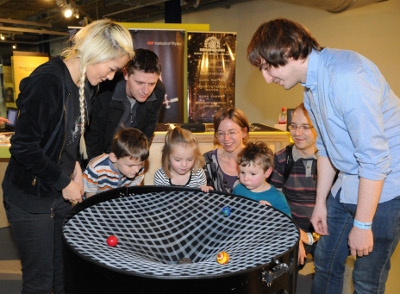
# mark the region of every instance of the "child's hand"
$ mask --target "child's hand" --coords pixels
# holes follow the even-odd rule
[[[271,205],[268,201],[262,200],[261,200],[258,202],[262,205],[266,205],[271,206]]]
[[[303,265],[305,260],[306,260],[306,254],[304,246],[302,241],[300,241],[299,244],[298,262],[298,264],[299,264]]]
[[[92,197],[93,196],[97,194],[95,193],[94,193],[86,192],[86,198]]]
[[[207,194],[210,190],[214,190],[213,187],[205,185],[203,186],[200,187],[200,188],[203,192],[207,192]]]
[[[7,123],[5,122],[10,123],[11,123],[7,118],[1,117],[0,118],[0,124]]]

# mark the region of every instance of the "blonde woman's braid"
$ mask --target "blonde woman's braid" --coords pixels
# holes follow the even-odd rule
[[[85,141],[84,136],[86,119],[85,121],[85,118],[86,102],[84,90],[86,75],[86,66],[81,66],[81,72],[79,84],[79,99],[80,105],[81,125],[81,129],[80,148],[80,152],[83,158],[86,159],[88,158],[87,153]]]

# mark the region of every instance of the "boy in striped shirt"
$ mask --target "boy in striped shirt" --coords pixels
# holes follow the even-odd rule
[[[147,137],[139,130],[134,128],[128,128],[119,130],[114,137],[110,154],[103,154],[91,160],[86,169],[83,175],[84,183],[84,188],[87,198],[101,192],[121,187],[134,186],[140,185],[144,177],[144,161],[149,157],[149,150]]]

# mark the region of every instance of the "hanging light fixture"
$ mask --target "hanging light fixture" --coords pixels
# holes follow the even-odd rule
[[[68,4],[66,8],[65,8],[63,12],[64,12],[64,16],[67,18],[70,18],[72,16],[73,12],[73,11],[70,5]]]
[[[64,16],[64,17],[70,19],[72,16],[72,18],[81,19],[81,16],[85,18],[87,18],[91,21],[92,21],[88,15],[88,14],[83,11],[82,10],[74,1],[75,0],[55,0],[57,5],[58,6],[59,6],[61,11]]]

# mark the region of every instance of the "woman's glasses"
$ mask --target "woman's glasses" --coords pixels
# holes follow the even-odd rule
[[[231,138],[235,138],[236,135],[240,133],[240,131],[231,130],[226,133],[221,131],[217,131],[216,134],[217,137],[220,138],[224,138],[226,135],[230,137]]]
[[[290,124],[288,128],[290,129],[288,130],[291,130],[296,131],[297,129],[301,131],[306,131],[311,129],[315,127],[308,125],[302,125]]]

